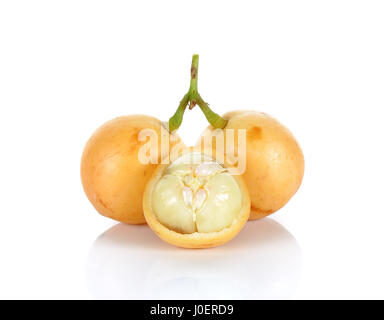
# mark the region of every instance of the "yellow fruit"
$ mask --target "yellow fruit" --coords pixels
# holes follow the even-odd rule
[[[139,159],[139,154],[141,147],[148,143],[145,137],[139,141],[140,132],[144,129],[149,129],[157,135],[156,141],[160,149],[161,134],[168,131],[162,127],[161,121],[153,117],[142,115],[131,115],[114,119],[104,124],[91,136],[84,149],[81,161],[81,178],[84,190],[88,198],[98,212],[102,215],[124,223],[137,224],[145,223],[142,205],[142,200],[144,189],[152,174],[160,162],[161,152],[159,151],[154,163],[143,164]],[[170,148],[181,142],[179,138],[173,134],[170,143]]]
[[[161,239],[177,246],[188,248],[204,248],[218,246],[228,241],[237,235],[249,217],[250,205],[248,193],[241,177],[229,175],[226,168],[213,159],[193,149],[186,149],[182,155],[170,164],[159,165],[145,189],[143,201],[144,212],[147,223]]]
[[[238,129],[246,129],[246,167],[245,171],[242,175],[247,186],[250,195],[252,211],[249,219],[258,219],[268,215],[283,207],[296,192],[300,185],[303,177],[304,169],[304,159],[303,154],[299,145],[290,131],[276,120],[267,114],[254,111],[239,110],[227,113],[222,117],[228,121],[223,131],[225,139],[227,129],[233,129],[234,133],[234,149],[237,150],[238,146]],[[214,153],[218,147],[214,138],[211,143],[208,147],[206,141],[210,141],[215,131],[210,125],[197,142],[198,148],[213,148]],[[225,153],[225,150],[218,151]]]

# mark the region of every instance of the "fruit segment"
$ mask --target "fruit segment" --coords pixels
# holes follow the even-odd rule
[[[184,200],[183,192],[184,186],[181,180],[176,175],[165,175],[159,181],[156,186],[153,196],[153,207],[160,222],[167,226],[169,228],[176,231],[184,233],[192,233],[196,231],[196,227],[193,218],[193,209]]]
[[[242,195],[239,187],[236,181],[230,174],[226,173],[226,169],[212,159],[199,153],[191,153],[181,157],[168,167],[164,174],[157,183],[152,194],[152,205],[156,216],[160,223],[173,230],[180,233],[189,233],[198,232],[205,233],[221,231],[225,228],[230,226],[236,218],[242,206]]]
[[[231,225],[240,210],[242,201],[240,189],[233,177],[227,173],[221,173],[211,178],[206,184],[205,187],[209,191],[209,195],[203,207],[197,211],[196,224],[199,232],[210,232],[219,231]]]

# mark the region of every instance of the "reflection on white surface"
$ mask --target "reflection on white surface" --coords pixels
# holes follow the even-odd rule
[[[99,236],[91,248],[87,264],[87,281],[89,290],[92,296],[99,299],[264,299],[273,298],[280,299],[289,298],[294,292],[298,282],[300,273],[300,248],[294,237],[276,221],[266,218],[261,220],[249,222],[235,239],[225,245],[216,248],[195,250],[174,247],[162,241],[146,226],[136,226],[120,224],[114,226]]]

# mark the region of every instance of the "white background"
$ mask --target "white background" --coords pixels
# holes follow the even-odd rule
[[[0,1],[0,20],[0,298],[310,298],[384,298],[384,207],[383,203],[384,71],[384,5],[381,1],[178,1]],[[292,131],[303,148],[306,164],[304,181],[299,191],[285,207],[267,219],[249,223],[235,240],[219,248],[206,250],[182,250],[164,243],[146,227],[125,226],[98,215],[84,195],[79,176],[80,157],[85,143],[96,128],[109,119],[126,114],[143,113],[167,120],[188,88],[191,57],[193,53],[200,53],[199,91],[217,113],[238,109],[255,109],[273,115]],[[199,108],[187,112],[179,133],[188,145],[192,145],[207,124]]]

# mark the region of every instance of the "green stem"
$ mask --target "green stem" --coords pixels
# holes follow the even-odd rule
[[[175,113],[169,120],[169,131],[172,132],[180,127],[186,107],[187,107],[189,103],[189,109],[191,109],[197,104],[200,108],[204,114],[209,123],[215,128],[224,128],[227,123],[227,121],[211,110],[206,102],[202,98],[198,92],[197,84],[198,82],[198,71],[199,57],[196,53],[192,58],[191,73],[190,87],[187,93],[183,98],[180,103]]]

